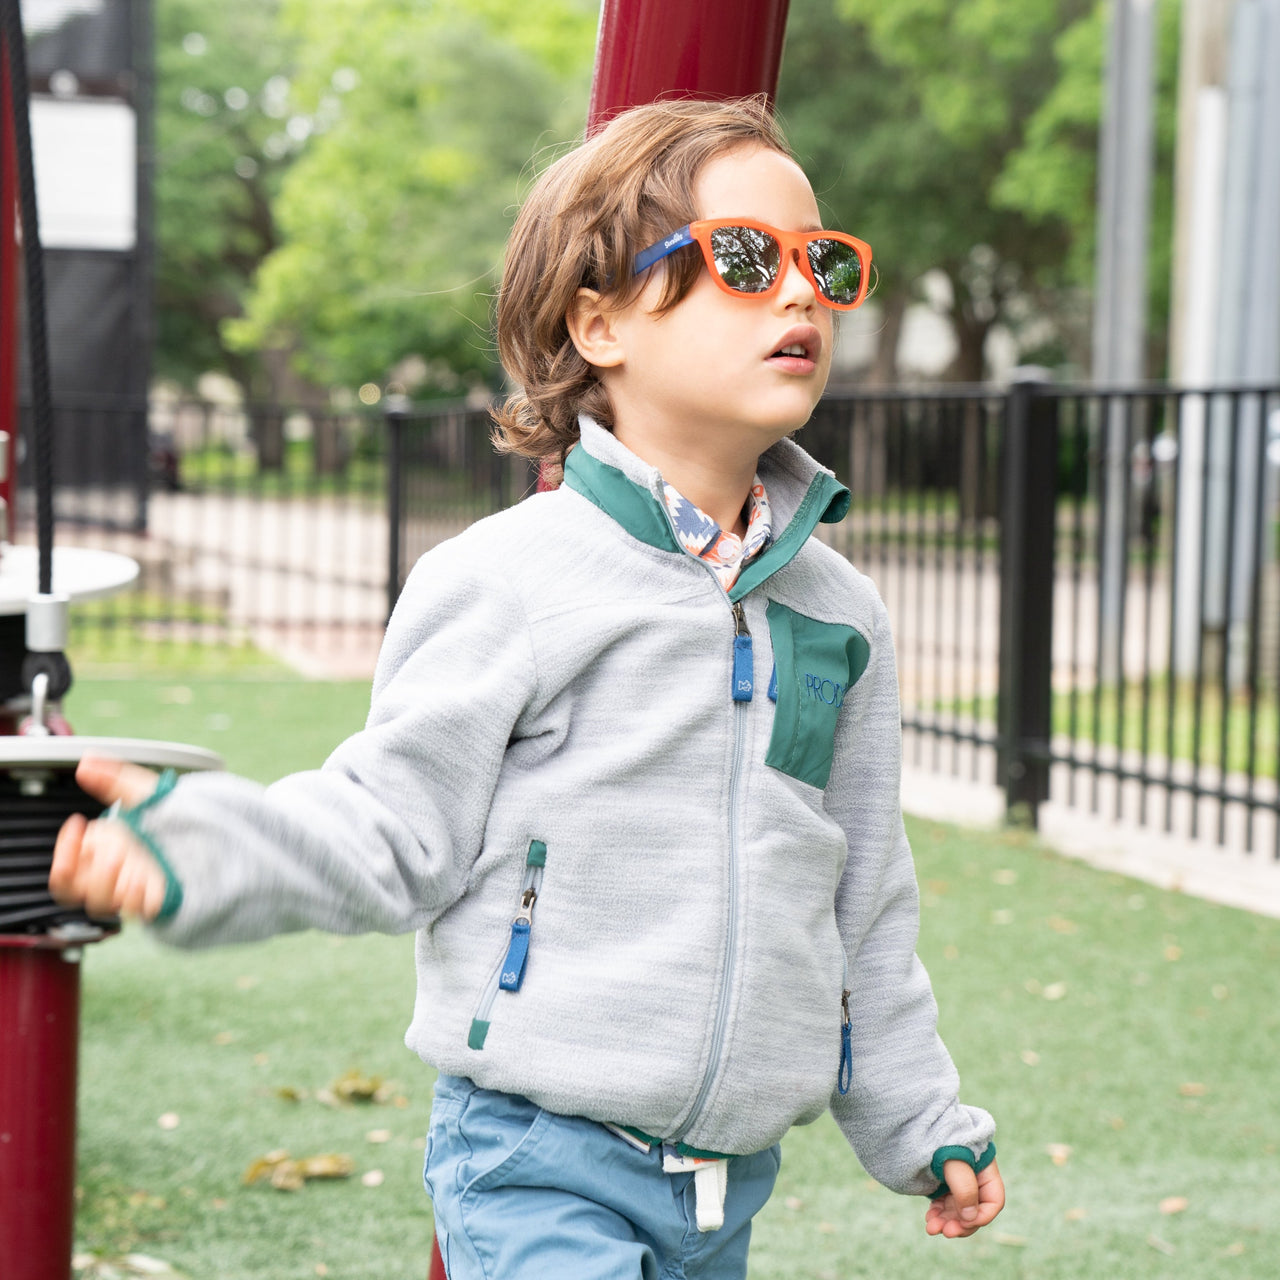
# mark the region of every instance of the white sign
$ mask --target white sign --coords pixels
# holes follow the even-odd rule
[[[136,123],[134,110],[122,101],[96,99],[62,99],[33,94],[30,115],[41,241],[45,248],[132,250],[136,241]]]

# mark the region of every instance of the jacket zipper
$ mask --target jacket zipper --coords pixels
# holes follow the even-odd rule
[[[492,1007],[500,989],[518,993],[522,985],[527,964],[533,911],[542,883],[546,852],[545,843],[535,840],[530,843],[517,913],[512,921],[506,949],[487,982],[475,1011],[468,1036],[468,1047],[477,1050],[482,1049],[488,1032]]]
[[[707,1068],[684,1129],[687,1134],[703,1109],[721,1064],[733,986],[738,929],[738,843],[738,789],[744,754],[747,706],[753,695],[753,667],[752,640],[741,601],[732,603],[734,625],[732,694],[734,725],[734,744],[729,785],[728,921],[725,948],[724,978],[720,989]]]

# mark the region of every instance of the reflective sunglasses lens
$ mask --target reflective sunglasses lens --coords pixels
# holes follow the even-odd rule
[[[857,252],[851,245],[832,239],[814,239],[807,244],[808,259],[820,292],[829,300],[840,305],[850,305],[856,300],[862,281],[862,266]]]
[[[781,257],[779,243],[768,233],[751,228],[738,226],[727,226],[713,229],[710,237],[717,273],[729,288],[745,294],[761,293],[768,289],[777,277]]]

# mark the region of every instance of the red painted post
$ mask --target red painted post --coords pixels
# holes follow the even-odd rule
[[[696,97],[734,97],[764,92],[772,98],[776,88],[789,0],[603,0],[587,131],[592,133],[618,111],[668,95]]]
[[[48,944],[44,938],[0,937],[0,1189],[0,1275],[7,1280],[67,1280],[72,1253],[74,1220],[76,1097],[80,999],[80,949]]]
[[[621,110],[655,100],[664,95],[723,98],[765,93],[772,99],[775,93],[790,0],[603,0],[587,128],[590,135]],[[434,1245],[429,1280],[447,1280],[438,1243]],[[538,490],[547,487],[540,476]]]

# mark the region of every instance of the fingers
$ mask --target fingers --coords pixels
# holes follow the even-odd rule
[[[55,900],[64,905],[74,905],[72,897],[78,872],[81,847],[88,821],[83,815],[74,814],[66,819],[57,836],[48,882],[49,891]]]
[[[76,770],[76,781],[81,788],[106,804],[119,800],[127,807],[135,806],[152,795],[155,790],[158,776],[155,772],[137,765],[105,757],[84,756]]]
[[[948,1238],[959,1238],[969,1236],[992,1221],[1004,1207],[1004,1185],[994,1161],[977,1175],[965,1161],[948,1161],[943,1164],[948,1193],[931,1204],[926,1214],[926,1230],[931,1235],[942,1235]]]
[[[75,814],[64,823],[57,840],[49,878],[49,889],[56,901],[68,906],[82,906],[88,914],[101,917],[121,914],[153,919],[159,911],[167,888],[163,872],[126,826],[116,821],[90,822]]]

